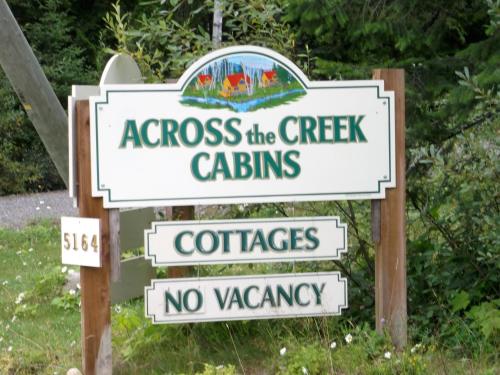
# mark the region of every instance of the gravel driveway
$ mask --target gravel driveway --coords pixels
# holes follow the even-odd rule
[[[72,200],[68,195],[68,190],[60,191],[22,195],[13,195],[0,197],[0,227],[7,228],[20,228],[26,225],[41,219],[58,219],[62,216],[78,216],[78,210],[74,208]]]

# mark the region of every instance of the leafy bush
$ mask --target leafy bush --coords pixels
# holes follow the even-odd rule
[[[82,39],[80,20],[71,12],[77,8],[77,2],[72,0],[43,0],[35,3],[17,0],[9,1],[9,5],[41,65],[59,100],[65,107],[71,84],[83,84],[97,81],[97,73],[89,70],[89,64],[93,63],[87,57],[90,51],[88,38],[84,43]],[[33,126],[30,122],[9,82],[2,71],[0,73],[0,195],[28,192],[61,189],[64,185]],[[85,20],[85,15],[79,14]]]
[[[107,28],[114,38],[113,47],[105,50],[112,53],[116,51],[130,54],[139,64],[147,82],[165,82],[167,78],[178,78],[192,62],[209,52],[212,48],[211,35],[209,31],[211,27],[211,12],[213,8],[213,2],[191,1],[152,2],[132,12],[124,12],[120,2],[113,5],[113,10],[106,15],[105,19]],[[242,44],[249,44],[267,46],[289,56],[293,51],[293,35],[289,25],[281,21],[285,0],[266,1],[262,0],[253,1],[250,5],[245,0],[224,2],[223,45]]]

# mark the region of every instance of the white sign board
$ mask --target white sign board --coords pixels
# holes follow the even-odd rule
[[[340,315],[342,309],[347,308],[347,281],[337,272],[327,272],[323,273],[307,273],[284,275],[257,275],[245,276],[152,280],[152,285],[145,288],[145,314],[155,323],[175,323],[282,318],[313,316]]]
[[[341,254],[347,251],[347,225],[340,223],[339,217],[307,217],[301,218],[194,221],[152,222],[152,230],[145,230],[145,257],[152,260],[153,266],[174,266],[202,264],[246,263],[340,259]]]
[[[61,252],[63,264],[96,267],[101,267],[100,221],[100,219],[92,218],[69,217],[61,217]]]
[[[146,84],[102,85],[100,96],[90,98],[91,128],[92,195],[104,198],[106,208],[170,205],[217,204],[288,201],[364,199],[384,198],[386,188],[395,186],[394,94],[384,90],[383,81],[330,81],[312,82],[290,61],[276,52],[260,47],[241,46],[221,49],[207,55],[190,66],[176,84]]]

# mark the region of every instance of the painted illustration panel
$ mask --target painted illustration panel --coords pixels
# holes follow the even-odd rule
[[[279,64],[268,57],[242,53],[219,59],[206,65],[200,70],[197,76],[191,79],[182,95],[182,103],[202,108],[227,108],[235,112],[246,112],[253,111],[263,108],[269,108],[291,102],[306,94],[305,89],[292,73]]]

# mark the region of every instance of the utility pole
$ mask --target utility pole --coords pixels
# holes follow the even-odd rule
[[[67,117],[65,112],[54,92],[24,35],[5,0],[0,0],[0,64],[4,71],[47,150],[66,186],[68,185],[68,140]]]

